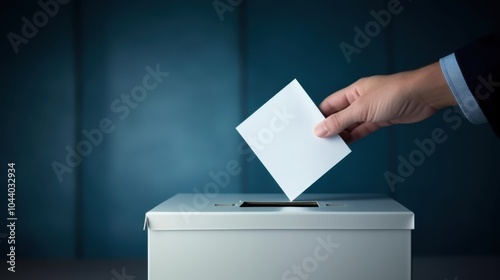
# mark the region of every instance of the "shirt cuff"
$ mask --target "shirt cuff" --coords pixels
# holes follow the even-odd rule
[[[487,123],[487,119],[481,110],[478,104],[467,85],[459,66],[454,53],[440,59],[440,66],[447,82],[460,108],[467,119],[474,124],[478,124]]]

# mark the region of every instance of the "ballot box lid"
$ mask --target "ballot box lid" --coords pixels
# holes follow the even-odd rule
[[[169,230],[255,230],[278,229],[357,229],[361,230],[376,229],[414,229],[414,214],[409,210],[394,200],[386,196],[378,194],[303,194],[293,201],[289,201],[285,194],[249,194],[191,193],[189,194],[178,194],[160,204],[146,213],[144,227],[154,231]]]

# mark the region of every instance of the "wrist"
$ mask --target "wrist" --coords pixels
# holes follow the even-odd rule
[[[422,98],[425,103],[433,108],[438,110],[450,106],[454,106],[458,104],[445,78],[441,68],[438,62],[434,63],[411,72],[410,85],[413,89],[417,89],[416,93]]]

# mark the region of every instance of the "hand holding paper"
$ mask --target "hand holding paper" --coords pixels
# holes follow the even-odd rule
[[[297,81],[293,81],[280,91],[236,128],[282,189],[290,200],[293,200],[347,155],[351,151],[339,136],[328,138],[319,138],[314,135],[313,130],[316,124],[324,119],[323,115]]]

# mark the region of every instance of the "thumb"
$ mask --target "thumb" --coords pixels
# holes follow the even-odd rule
[[[342,131],[348,127],[352,124],[356,123],[357,121],[353,112],[353,106],[350,106],[340,111],[329,116],[324,120],[316,125],[314,129],[314,132],[316,136],[324,138],[339,134]]]

